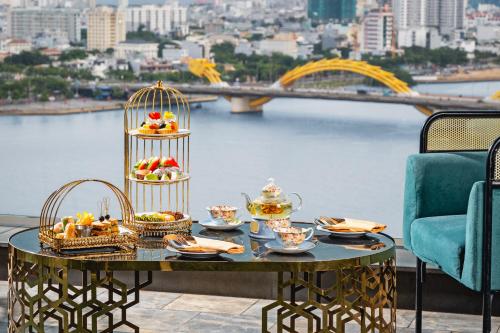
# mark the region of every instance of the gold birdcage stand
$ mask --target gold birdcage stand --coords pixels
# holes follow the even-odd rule
[[[132,230],[128,230],[134,218],[134,212],[132,207],[124,193],[111,183],[102,180],[92,179],[84,179],[70,182],[53,192],[46,201],[40,214],[39,237],[40,242],[47,245],[57,252],[64,250],[87,249],[103,247],[116,247],[124,250],[134,248],[137,241],[137,235]],[[58,221],[58,214],[62,204],[70,192],[83,183],[88,182],[98,183],[103,185],[113,192],[119,204],[121,211],[121,217],[122,225],[126,232],[117,234],[104,235],[87,237],[66,238],[58,238],[53,228]]]
[[[189,177],[190,163],[189,157],[190,131],[190,108],[186,97],[178,90],[164,85],[162,81],[158,81],[155,85],[140,89],[130,97],[125,106],[124,123],[124,170],[125,192],[137,213],[167,211],[183,213],[184,218],[175,221],[163,222],[149,222],[133,220],[132,225],[135,231],[144,236],[162,236],[168,234],[190,234],[192,221],[189,215]],[[140,180],[131,176],[132,168],[136,162],[153,156],[166,157],[174,157],[182,171],[182,175],[174,180]],[[166,112],[171,112],[175,115],[178,129],[174,133],[162,134],[140,133],[139,128],[151,112],[160,112],[162,119]]]

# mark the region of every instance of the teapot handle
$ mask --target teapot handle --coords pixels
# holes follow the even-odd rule
[[[289,193],[294,195],[298,198],[299,202],[299,203],[297,207],[292,209],[292,213],[299,211],[302,207],[302,205],[303,201],[301,196],[298,193],[294,192]]]

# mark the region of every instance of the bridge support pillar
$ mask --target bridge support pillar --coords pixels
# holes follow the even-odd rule
[[[256,112],[262,112],[263,110],[262,105],[260,106],[254,107],[250,106],[250,99],[247,97],[232,97],[231,100],[231,112],[234,113]]]

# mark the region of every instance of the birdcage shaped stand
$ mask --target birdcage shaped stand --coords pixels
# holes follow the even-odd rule
[[[134,248],[138,238],[136,232],[131,228],[134,217],[134,211],[126,196],[122,191],[112,184],[102,180],[92,179],[84,179],[70,182],[53,192],[46,201],[43,207],[40,215],[39,234],[39,239],[41,243],[47,245],[57,252],[68,250],[100,248],[108,247],[119,248],[125,250]],[[75,230],[67,233],[67,226],[63,226],[61,232],[56,232],[56,224],[61,223],[61,216],[58,216],[61,206],[70,192],[80,185],[89,182],[101,184],[112,191],[119,204],[121,212],[121,219],[122,224],[118,233],[104,233],[100,235],[88,235],[84,237],[78,234],[74,225]],[[73,223],[78,225],[78,220]]]
[[[166,86],[159,80],[155,85],[141,89],[131,96],[125,106],[124,123],[124,166],[125,192],[137,213],[132,226],[141,236],[162,236],[168,234],[189,234],[192,222],[189,213],[189,200],[190,162],[189,158],[190,130],[190,108],[186,97],[176,89]],[[175,219],[162,220],[160,216],[175,216]]]

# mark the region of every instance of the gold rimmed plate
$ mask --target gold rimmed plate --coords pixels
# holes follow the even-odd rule
[[[333,231],[323,227],[324,226],[316,226],[317,230],[322,231],[328,233],[332,236],[334,237],[345,238],[358,238],[365,237],[367,233],[368,232],[339,232]]]
[[[176,132],[174,133],[162,134],[144,134],[139,132],[138,129],[131,129],[133,130],[129,130],[129,135],[132,136],[142,139],[155,140],[161,140],[174,139],[186,137],[190,135],[190,130],[186,129],[180,129]]]
[[[169,245],[168,245],[166,249],[171,252],[173,252],[181,255],[188,258],[199,259],[208,259],[212,258],[217,257],[219,256],[220,252],[215,250],[208,250],[208,248],[206,252],[192,252],[183,250],[179,248],[174,248],[173,246]]]
[[[182,219],[170,221],[149,221],[137,220],[135,217],[135,216],[140,215],[149,214],[160,213],[158,212],[138,212],[140,213],[135,213],[135,214],[134,219],[134,223],[139,224],[166,224],[173,223],[171,224],[178,223],[182,223],[187,221],[191,219],[190,215],[184,214],[183,213],[184,217]]]
[[[138,183],[152,185],[165,185],[177,183],[189,180],[190,178],[189,174],[183,174],[174,180],[142,180],[128,176],[127,175],[127,179]]]

